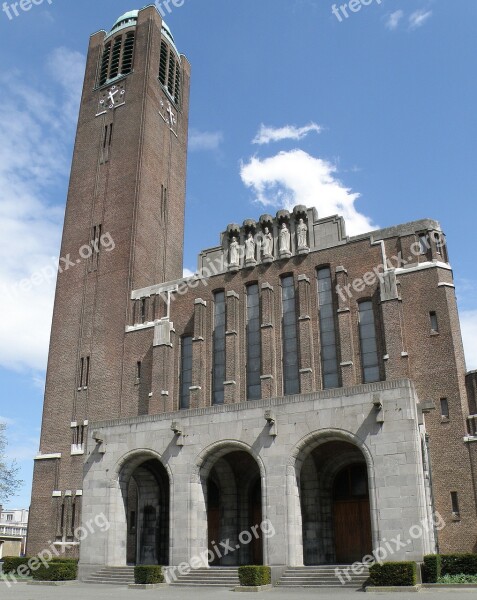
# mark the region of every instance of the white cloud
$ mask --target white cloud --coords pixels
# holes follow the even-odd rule
[[[414,12],[410,15],[409,20],[409,25],[410,29],[415,29],[423,26],[432,15],[432,11],[427,11],[422,9]]]
[[[316,207],[320,218],[336,214],[342,215],[346,220],[348,234],[352,235],[371,230],[375,227],[369,218],[357,211],[355,204],[360,195],[345,187],[337,177],[337,167],[329,162],[312,156],[301,150],[297,149],[287,152],[282,152],[272,157],[261,160],[253,156],[248,163],[241,165],[241,176],[244,184],[256,193],[256,201],[263,205],[290,209],[297,204],[303,204],[309,207]]]
[[[184,278],[191,277],[195,274],[195,272],[190,270],[191,269],[185,268],[183,270],[183,276]]]
[[[69,146],[73,136],[85,58],[80,54],[61,47],[49,56],[43,85],[27,83],[30,75],[16,71],[3,74],[0,78],[0,84],[3,88],[3,99],[0,106],[0,188],[3,192],[0,206],[0,253],[3,257],[0,266],[0,310],[4,317],[0,322],[0,364],[5,368],[43,370],[46,365],[53,302],[55,278],[52,258],[58,253],[64,209],[51,203],[51,198],[60,187],[65,189],[69,166]],[[32,276],[46,270],[51,274],[25,290],[20,287],[22,282],[28,282]]]
[[[192,128],[189,133],[189,151],[206,151],[217,150],[223,141],[223,132],[211,132],[201,131]]]
[[[269,127],[262,124],[257,134],[252,143],[260,145],[286,140],[300,140],[307,136],[311,132],[321,133],[322,129],[320,126],[313,122],[312,122],[307,125],[302,127],[297,127],[292,125],[288,125],[278,128]]]
[[[391,30],[396,30],[404,16],[404,11],[402,10],[398,10],[388,15],[386,22],[386,27]]]
[[[473,310],[465,310],[460,313],[460,316],[462,332],[466,357],[467,369],[470,370],[477,370],[477,309]]]

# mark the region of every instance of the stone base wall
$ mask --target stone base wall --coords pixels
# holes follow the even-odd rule
[[[422,560],[423,555],[435,550],[431,510],[427,498],[423,465],[418,400],[410,381],[401,380],[226,406],[222,406],[92,424],[85,460],[83,523],[94,521],[99,513],[108,518],[109,528],[98,528],[81,542],[81,564],[82,574],[103,566],[124,566],[126,562],[127,529],[123,493],[124,487],[123,470],[155,457],[163,464],[170,479],[170,517],[169,564],[177,565],[203,555],[208,547],[206,501],[203,484],[215,463],[229,452],[241,450],[253,456],[260,470],[262,497],[263,520],[270,520],[275,533],[263,538],[264,564],[272,566],[303,566],[303,524],[300,491],[307,470],[301,468],[313,450],[330,441],[348,442],[360,450],[368,472],[373,548],[378,548],[400,535],[405,544],[390,555],[389,560]],[[414,527],[422,525],[423,534],[416,537]]]

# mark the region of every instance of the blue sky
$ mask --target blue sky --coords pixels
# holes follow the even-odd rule
[[[477,185],[475,142],[477,138],[475,58],[477,54],[477,3],[473,0],[375,0],[347,18],[334,16],[329,0],[186,0],[167,17],[179,48],[192,62],[192,82],[185,249],[185,268],[195,270],[197,252],[215,244],[226,225],[297,203],[314,204],[321,217],[338,212],[347,215],[349,233],[427,217],[440,220],[446,233],[457,284],[469,368],[477,369],[477,277],[474,273],[473,227],[476,221],[475,192]],[[10,18],[0,11],[0,54],[2,58],[0,116],[0,309],[0,416],[9,424],[10,455],[18,459],[26,485],[9,506],[29,505],[32,459],[38,448],[43,390],[54,287],[51,264],[58,252],[84,60],[89,34],[100,29],[109,29],[121,13],[142,6],[130,0],[50,0]],[[32,290],[20,290],[19,281],[39,271],[42,275]]]

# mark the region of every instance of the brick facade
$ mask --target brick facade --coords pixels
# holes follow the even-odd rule
[[[170,515],[169,550],[162,543],[156,555],[174,565],[207,548],[207,477],[230,490],[233,475],[238,483],[247,460],[227,461],[224,454],[241,451],[253,456],[260,468],[262,515],[276,523],[277,537],[264,543],[263,560],[273,565],[300,565],[305,560],[324,562],[336,559],[332,529],[332,482],[339,467],[357,463],[367,466],[373,547],[438,512],[447,524],[441,531],[430,531],[401,555],[419,561],[425,552],[477,551],[476,488],[477,457],[476,376],[466,372],[452,272],[440,224],[427,219],[348,238],[342,217],[319,218],[315,210],[300,206],[226,228],[217,247],[201,252],[197,276],[181,279],[182,264],[189,79],[191,70],[185,56],[180,59],[182,94],[177,105],[159,80],[161,40],[174,48],[155,8],[149,6],[107,39],[135,31],[134,72],[100,87],[97,83],[106,35],[103,31],[91,37],[65,221],[61,256],[74,256],[99,224],[116,246],[64,272],[58,278],[47,379],[40,453],[35,465],[28,552],[37,553],[52,541],[75,544],[68,552],[79,554],[73,526],[104,512],[113,526],[108,532],[81,542],[84,574],[101,565],[123,566],[131,540],[126,519],[135,501],[143,514],[153,486],[151,475],[163,486],[168,477],[171,486],[166,514]],[[258,284],[260,303],[260,352],[261,400],[247,401],[247,286]],[[330,363],[325,352],[317,273],[322,267],[331,270],[332,309],[340,388],[324,390],[324,376]],[[214,293],[225,295],[224,406],[213,406],[214,328]],[[378,381],[366,381],[360,307],[371,301],[375,332]],[[296,308],[296,362],[284,338],[282,277],[292,276]],[[181,341],[184,336],[192,336],[190,408],[180,411]],[[284,397],[284,375],[291,361],[299,376],[299,394]],[[123,93],[125,105],[105,109],[99,102],[114,84]],[[104,133],[113,122],[113,142],[105,160]],[[269,257],[260,250],[267,230],[274,241]],[[290,235],[289,248],[284,252],[279,232],[284,224]],[[252,259],[244,250],[249,234],[257,241]],[[159,462],[141,475],[141,460]],[[84,436],[84,443],[72,445],[72,431]],[[324,522],[309,520],[320,505]],[[245,524],[250,515],[236,507],[235,512]],[[136,472],[134,502],[128,490]],[[234,256],[233,237],[244,251]],[[452,506],[451,493],[457,493],[458,511]],[[333,471],[332,449],[339,453]],[[299,227],[307,227],[305,245]],[[324,539],[312,545],[321,530]],[[222,523],[222,534],[232,526]]]

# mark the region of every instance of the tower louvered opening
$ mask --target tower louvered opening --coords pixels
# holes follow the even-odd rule
[[[102,58],[100,74],[100,85],[105,84],[108,78],[109,65],[111,53],[111,42],[106,44],[104,49]]]
[[[135,43],[135,31],[130,31],[124,35],[120,35],[114,38],[114,40],[107,42],[104,48],[101,64],[99,79],[99,85],[101,86],[120,76],[128,74],[132,72],[133,66]]]
[[[167,91],[174,103],[178,105],[180,104],[181,85],[181,78],[180,59],[170,47],[166,41],[162,41],[161,48],[159,74],[159,81]]]
[[[126,35],[123,52],[122,63],[121,74],[125,75],[130,73],[132,71],[133,57],[134,51],[135,33],[131,32]]]
[[[118,75],[119,71],[120,61],[122,42],[122,37],[117,37],[114,41],[112,53],[110,70],[108,79],[113,79]]]
[[[166,84],[167,71],[168,55],[168,47],[164,40],[161,44],[160,66],[159,75],[160,83],[165,86]]]

